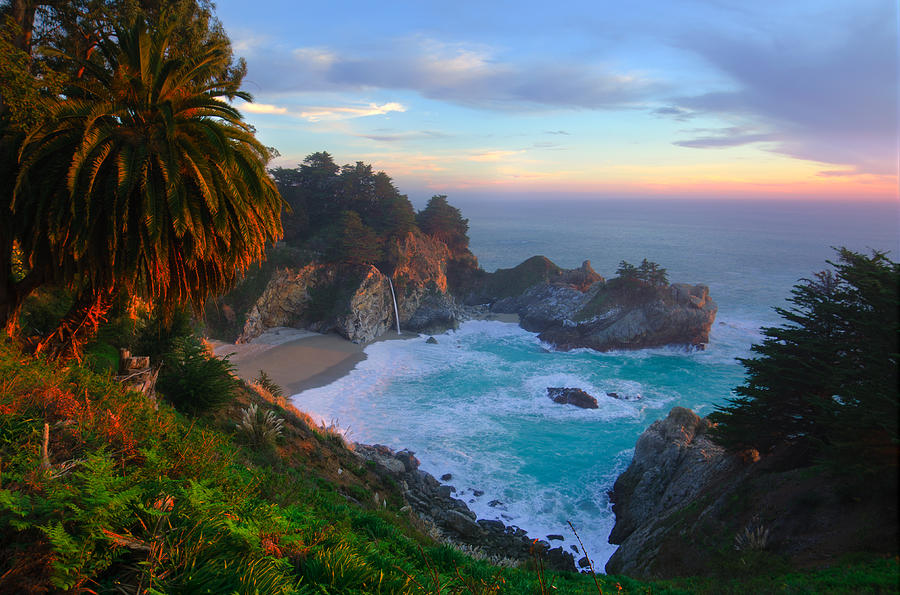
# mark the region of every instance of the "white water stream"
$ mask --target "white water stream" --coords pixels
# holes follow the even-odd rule
[[[395,315],[396,327],[398,335],[401,335],[399,316],[397,302],[393,285],[390,277],[388,277],[391,292],[392,296],[393,304]]]

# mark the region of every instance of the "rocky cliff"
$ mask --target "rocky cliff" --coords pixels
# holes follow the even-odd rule
[[[389,277],[373,265],[352,266],[336,264],[313,263],[299,268],[284,267],[273,274],[261,295],[247,313],[246,321],[238,342],[249,341],[272,327],[283,326],[308,329],[320,332],[335,332],[354,342],[368,342],[396,327]],[[436,332],[457,326],[461,315],[460,310],[448,292],[447,268],[452,256],[444,244],[418,232],[410,232],[393,242],[388,251],[393,264],[392,277],[401,327],[414,332]]]
[[[454,542],[468,545],[496,558],[516,561],[522,563],[533,560],[535,552],[540,554],[544,564],[551,569],[561,571],[575,571],[574,555],[559,546],[552,548],[549,541],[530,539],[523,529],[513,526],[507,526],[499,520],[478,519],[463,501],[453,497],[456,488],[442,484],[432,476],[418,468],[419,464],[413,453],[405,450],[397,452],[383,445],[368,445],[356,444],[353,451],[365,460],[374,462],[378,472],[387,476],[399,486],[405,500],[421,519],[438,529],[444,536]]]
[[[790,445],[761,457],[756,451],[729,454],[712,442],[707,433],[711,423],[687,409],[675,406],[666,418],[655,422],[638,438],[632,463],[616,481],[611,494],[616,523],[608,540],[620,546],[605,566],[607,573],[647,578],[771,571],[771,564],[788,562],[795,567],[817,566],[835,562],[843,554],[860,551],[896,552],[897,503],[894,498],[885,498],[883,493],[847,490],[821,469],[812,469]]]
[[[538,332],[542,340],[562,350],[585,347],[601,351],[623,349],[627,350],[674,345],[702,348],[708,343],[710,329],[717,313],[717,305],[710,297],[706,285],[679,284],[657,288],[649,288],[648,294],[632,297],[620,293],[606,284],[596,285],[583,294],[583,303],[576,301],[576,306],[560,307],[560,295],[564,288],[547,287],[534,294],[535,300],[522,305],[520,314],[524,328]],[[561,297],[566,300],[572,291],[565,291]]]
[[[485,277],[479,290],[469,295],[468,301],[483,299],[490,301],[492,311],[519,314],[522,328],[538,333],[542,340],[562,350],[585,347],[601,351],[620,349],[637,349],[670,345],[681,345],[701,348],[708,342],[709,332],[718,310],[705,285],[674,284],[655,287],[625,288],[614,280],[607,282],[591,268],[590,261],[585,261],[580,268],[568,270],[562,269],[543,257],[534,257],[511,269],[502,269]]]

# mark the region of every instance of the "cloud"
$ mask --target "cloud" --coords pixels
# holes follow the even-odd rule
[[[754,143],[778,140],[774,135],[748,132],[747,129],[739,127],[730,127],[714,131],[711,135],[697,137],[689,140],[675,142],[674,144],[682,147],[703,149],[712,148],[723,148],[740,146]]]
[[[442,43],[418,37],[387,41],[363,50],[339,50],[317,47],[255,55],[250,62],[254,81],[265,93],[330,92],[358,92],[374,89],[413,90],[425,97],[483,109],[500,110],[532,110],[561,107],[593,109],[617,108],[635,105],[664,87],[659,81],[649,79],[637,73],[617,72],[599,65],[559,63],[518,63],[501,59],[492,48],[482,45]]]
[[[525,152],[522,150],[492,150],[478,153],[471,155],[467,158],[469,161],[484,162],[493,162],[500,161],[506,157]]]
[[[361,134],[355,135],[361,138],[365,138],[379,142],[400,142],[426,139],[445,138],[451,136],[438,131],[424,130],[415,131],[395,132],[382,130],[369,134]]]
[[[364,107],[317,107],[307,108],[299,112],[299,116],[311,122],[315,122],[325,120],[339,120],[356,118],[377,115],[383,115],[392,112],[405,112],[407,108],[402,104],[395,102],[391,102],[380,105],[374,103],[370,103]]]
[[[833,177],[837,178],[842,177],[846,177],[859,176],[860,172],[853,170],[825,170],[817,173],[818,176],[823,177]]]
[[[879,9],[885,14],[848,15],[838,31],[830,35],[804,36],[799,26],[790,31],[755,30],[727,36],[720,32],[710,31],[683,39],[683,46],[697,53],[733,81],[733,90],[711,92],[677,99],[673,108],[706,115],[716,115],[737,123],[746,130],[740,144],[762,140],[773,141],[770,150],[800,159],[839,165],[841,170],[884,175],[896,175],[898,166],[898,87],[897,83],[898,61],[895,4],[886,1]],[[675,143],[681,146],[696,147],[735,146],[734,142],[718,137],[702,137]]]
[[[562,130],[558,130],[552,131],[554,130],[548,130],[550,131],[545,131],[545,134],[556,135],[564,135],[569,136],[570,134],[569,132]]]
[[[390,102],[379,105],[375,103],[369,103],[365,105],[353,106],[319,106],[294,109],[270,104],[252,103],[243,102],[238,106],[240,110],[250,113],[259,114],[284,115],[301,118],[311,122],[343,120],[378,115],[383,115],[392,112],[404,112],[408,109],[403,104],[396,102]]]
[[[268,104],[256,103],[245,103],[239,107],[240,109],[245,112],[257,114],[274,114],[279,115],[288,113],[288,108]]]
[[[691,118],[693,114],[690,110],[675,106],[667,106],[655,109],[650,112],[655,115],[673,118],[678,121],[685,121]]]

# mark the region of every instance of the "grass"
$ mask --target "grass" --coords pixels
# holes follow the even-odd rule
[[[85,592],[340,593],[637,593],[744,592],[888,592],[897,572],[897,560],[856,559],[837,569],[772,577],[751,577],[733,583],[695,579],[649,582],[628,578],[499,567],[433,540],[405,507],[398,488],[350,452],[343,443],[263,387],[240,386],[234,400],[213,413],[189,418],[161,401],[158,406],[85,367],[60,365],[26,356],[8,343],[0,343],[0,592],[81,591]],[[282,433],[262,449],[245,439],[238,427],[240,412],[252,405],[285,421]],[[44,423],[49,424],[48,469],[41,465]]]

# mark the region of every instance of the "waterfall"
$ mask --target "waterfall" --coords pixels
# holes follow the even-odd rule
[[[394,310],[395,314],[396,326],[398,335],[401,335],[399,316],[397,302],[393,285],[390,277],[388,277],[389,284],[392,296]]]

